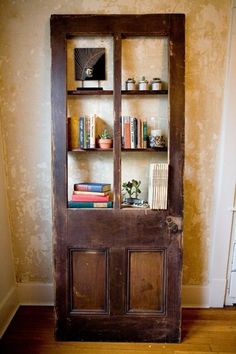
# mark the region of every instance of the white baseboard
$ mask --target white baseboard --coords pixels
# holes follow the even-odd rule
[[[19,303],[22,305],[33,305],[50,306],[54,305],[54,288],[53,283],[36,283],[32,282],[30,283],[19,283],[17,284]]]
[[[17,289],[14,285],[14,287],[12,287],[3,300],[0,304],[0,339],[10,323],[16,312],[19,306],[18,298],[17,293]]]
[[[52,283],[35,283],[18,283],[17,287],[18,289],[18,293],[19,303],[22,305],[54,305],[54,287]],[[200,307],[205,308],[209,307],[209,290],[208,286],[183,286],[182,291],[182,303],[183,307]]]
[[[211,283],[211,287],[209,299],[209,303],[211,307],[223,307],[225,302],[226,281],[226,278],[222,279],[212,279]]]
[[[183,307],[202,308],[208,308],[210,307],[209,300],[209,287],[207,286],[193,286],[191,285],[189,286],[186,285],[182,287],[182,305]]]

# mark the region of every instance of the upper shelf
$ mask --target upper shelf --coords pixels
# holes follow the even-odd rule
[[[113,95],[113,90],[95,90],[97,89],[89,90],[84,89],[82,90],[69,90],[68,89],[67,94],[71,96],[90,95]],[[168,94],[168,90],[147,90],[143,91],[139,90],[131,90],[133,91],[122,90],[121,93],[123,95],[166,95]]]

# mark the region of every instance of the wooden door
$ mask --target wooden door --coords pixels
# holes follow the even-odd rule
[[[184,15],[112,15],[106,16],[80,15],[53,15],[51,19],[52,66],[53,180],[53,221],[54,255],[56,290],[56,338],[64,340],[179,342],[181,335],[181,288],[182,254],[183,175],[184,143]],[[165,36],[169,38],[169,97],[170,119],[168,210],[144,210],[139,209],[125,210],[121,208],[120,196],[121,192],[121,136],[120,127],[121,105],[121,39],[127,36]],[[67,207],[67,142],[66,119],[66,61],[65,40],[74,35],[90,35],[95,33],[112,35],[114,39],[114,126],[115,133],[113,153],[114,159],[114,206],[111,210],[91,209],[71,209]]]

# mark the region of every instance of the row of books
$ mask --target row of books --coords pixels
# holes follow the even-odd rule
[[[95,114],[90,116],[87,115],[83,117],[73,116],[68,118],[68,141],[69,149],[81,148],[82,149],[94,149],[96,146],[96,120],[97,116]]]
[[[113,203],[111,199],[111,184],[101,183],[92,183],[86,182],[88,183],[80,183],[74,184],[74,189],[71,200],[67,203],[70,208],[112,208]]]
[[[147,148],[147,121],[143,121],[140,119],[135,117],[127,116],[122,116],[121,119],[121,127],[122,143],[122,147],[126,149]]]
[[[68,118],[68,146],[70,150],[78,148],[85,149],[92,149],[96,148],[96,122],[97,118],[96,114],[89,116],[87,115],[83,117],[73,116]],[[122,116],[121,119],[122,148],[126,149],[147,148],[148,143],[147,128],[147,122],[135,117],[127,116]]]
[[[168,163],[153,163],[151,164],[150,165],[149,174],[148,197],[148,203],[151,209],[167,209],[168,189]]]

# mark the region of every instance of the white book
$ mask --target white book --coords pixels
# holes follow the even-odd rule
[[[95,132],[96,122],[96,114],[94,114],[94,115],[90,117],[90,127],[89,125],[90,133],[90,148],[92,148],[92,149],[96,147],[95,140],[96,130]]]
[[[148,196],[148,202],[151,209],[167,209],[168,189],[168,164],[166,163],[152,163],[154,164],[150,164],[149,179]]]

